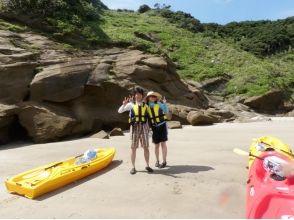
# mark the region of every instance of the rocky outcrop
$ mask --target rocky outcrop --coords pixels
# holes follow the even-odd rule
[[[184,110],[179,112],[178,117],[187,124],[186,117],[190,109],[208,108],[208,101],[201,91],[188,85],[181,80],[176,72],[176,66],[168,60],[158,56],[154,56],[135,49],[109,48],[100,50],[72,51],[64,48],[62,44],[57,43],[43,36],[27,32],[23,33],[16,33],[0,30],[0,40],[6,47],[0,47],[0,72],[2,77],[0,81],[1,90],[0,97],[0,103],[17,104],[21,107],[18,112],[11,116],[10,120],[17,121],[19,125],[25,129],[30,137],[36,142],[56,141],[74,135],[82,135],[97,132],[102,129],[109,130],[118,127],[125,129],[129,127],[127,113],[118,115],[117,111],[124,97],[129,95],[134,86],[142,86],[146,91],[154,90],[165,96],[169,104],[186,106]],[[8,124],[13,124],[8,118],[4,120]]]
[[[147,54],[139,50],[127,48],[106,48],[98,50],[89,50],[85,51],[68,49],[62,44],[53,41],[46,37],[29,32],[15,33],[8,31],[0,30],[0,48],[0,103],[4,103],[0,109],[0,142],[4,142],[14,137],[10,131],[17,129],[26,131],[29,136],[36,142],[56,141],[68,137],[85,135],[102,130],[109,131],[116,127],[124,129],[128,128],[128,113],[120,114],[117,111],[122,102],[123,98],[130,95],[130,91],[136,86],[142,87],[145,91],[152,90],[161,93],[167,100],[170,111],[168,115],[169,120],[178,121],[168,123],[170,128],[177,128],[187,124],[197,125],[210,124],[218,122],[237,120],[244,112],[254,115],[247,106],[239,103],[233,106],[220,104],[223,100],[214,103],[202,90],[217,90],[222,93],[223,86],[229,79],[225,77],[200,83],[192,82],[187,83],[181,80],[176,71],[176,65],[169,60],[158,56]],[[244,101],[250,108],[259,109],[272,105],[279,106],[281,99],[278,92],[267,96]],[[266,99],[271,99],[270,105]]]
[[[169,112],[170,112],[172,116],[171,119],[177,121],[178,121],[182,124],[186,125],[190,123],[187,120],[188,113],[192,111],[197,111],[197,109],[181,105],[176,105],[170,104],[169,107]]]
[[[246,105],[257,111],[264,112],[276,112],[279,110],[281,110],[283,103],[284,99],[282,91],[278,90],[274,90],[269,92],[264,95],[251,97],[245,100],[244,103]]]

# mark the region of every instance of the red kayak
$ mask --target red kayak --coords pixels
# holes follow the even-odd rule
[[[273,219],[271,218],[280,219],[294,219],[294,176],[287,178],[280,174],[277,168],[281,164],[289,162],[290,158],[286,156],[275,151],[264,151],[258,158],[254,160],[249,172],[249,178],[247,184],[247,196],[246,213],[246,217],[252,219],[258,219],[262,218]]]

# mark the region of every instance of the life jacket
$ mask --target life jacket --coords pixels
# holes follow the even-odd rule
[[[157,103],[155,103],[152,108],[150,105],[149,110],[149,117],[152,125],[154,125],[158,124],[167,120],[167,117],[163,111],[160,107],[161,106]]]
[[[129,123],[133,124],[137,122],[146,123],[147,121],[148,115],[148,111],[149,107],[144,103],[142,105],[138,105],[137,103],[133,105],[133,107],[130,112],[129,119]]]

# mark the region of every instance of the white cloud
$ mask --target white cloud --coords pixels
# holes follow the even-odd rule
[[[136,10],[140,7],[139,6],[143,4],[142,1],[143,0],[102,0],[102,1],[108,8],[113,9],[131,9]]]

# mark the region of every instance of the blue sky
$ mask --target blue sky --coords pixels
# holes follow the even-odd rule
[[[282,19],[290,16],[294,16],[294,0],[102,0],[103,3],[107,5],[111,9],[130,9],[137,10],[140,5],[145,4],[153,7],[155,3],[170,5],[172,6],[172,10],[180,10],[191,14],[202,22],[204,23],[213,22],[221,24],[225,24],[234,21],[257,20],[273,20]]]

